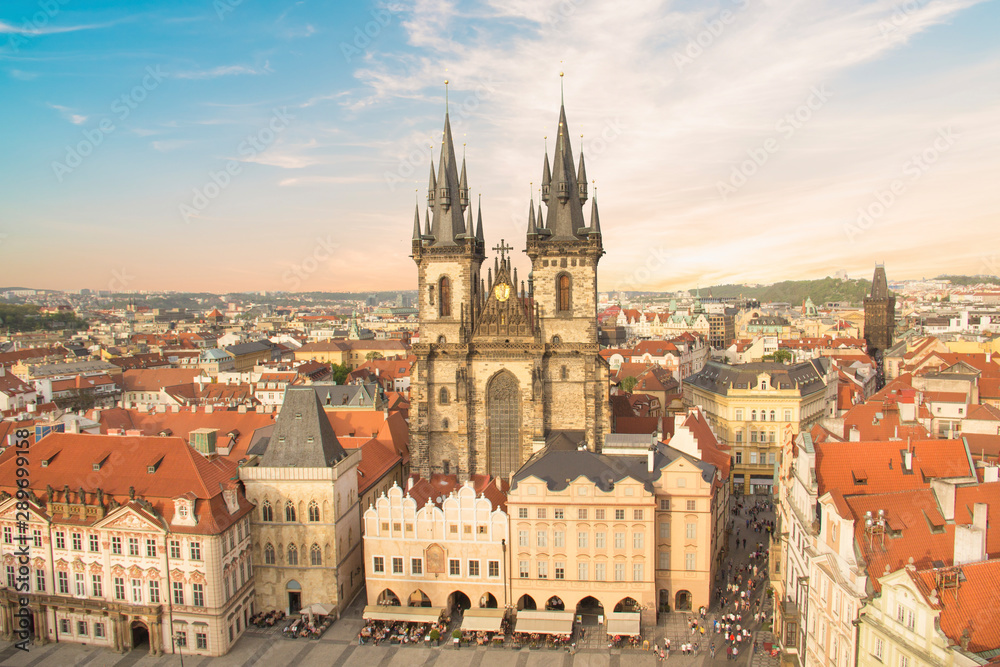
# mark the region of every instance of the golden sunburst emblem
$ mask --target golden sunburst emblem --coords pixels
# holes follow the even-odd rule
[[[502,283],[495,286],[494,293],[497,299],[502,302],[506,301],[510,297],[511,289],[510,285],[506,283]]]

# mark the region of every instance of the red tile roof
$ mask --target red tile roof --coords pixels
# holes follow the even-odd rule
[[[126,391],[134,391],[157,392],[166,387],[191,383],[202,373],[199,369],[154,368],[146,369],[130,369],[123,372],[124,387]]]
[[[970,466],[969,455],[962,440],[925,440],[912,442],[912,473],[903,470],[903,453],[909,445],[906,441],[877,442],[873,441],[849,442],[824,442],[816,444],[816,469],[819,495],[835,489],[847,496],[858,494],[875,494],[908,489],[929,488],[929,478],[973,477],[976,473]]]
[[[907,573],[930,604],[931,592],[935,591],[936,603],[930,605],[940,612],[940,629],[955,644],[962,644],[964,634],[968,631],[968,651],[976,653],[1000,649],[1000,605],[998,601],[997,581],[1000,581],[1000,560],[988,560],[977,563],[962,565],[961,571],[964,578],[957,589],[937,590],[936,570],[930,569],[914,571],[909,569]]]
[[[222,458],[207,459],[177,437],[135,437],[53,433],[30,447],[33,461],[50,461],[46,466],[32,466],[31,489],[45,502],[62,498],[64,486],[69,488],[73,498],[82,484],[89,502],[96,502],[96,490],[103,489],[106,503],[112,498],[121,504],[128,502],[131,488],[137,497],[147,500],[168,523],[172,520],[174,509],[173,499],[191,492],[197,500],[195,508],[199,523],[194,527],[172,526],[171,530],[184,533],[213,534],[226,529],[251,511],[253,505],[239,492],[240,510],[230,515],[222,496],[222,489],[238,479],[237,464]],[[0,488],[14,494],[14,460],[6,456],[0,462]],[[47,487],[52,487],[54,498],[47,498]],[[156,470],[151,475],[146,468],[156,465]],[[93,471],[94,464],[101,464],[100,470]]]

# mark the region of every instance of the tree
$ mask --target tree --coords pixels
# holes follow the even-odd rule
[[[339,385],[345,382],[350,372],[348,365],[333,363],[335,364],[331,364],[331,369],[333,373],[333,381]]]
[[[626,392],[630,394],[635,387],[638,381],[634,376],[627,376],[621,380],[620,384],[620,388]]]
[[[789,362],[792,360],[792,356],[791,351],[787,350],[777,350],[773,355],[773,360],[782,363]]]
[[[366,354],[366,361],[380,360],[385,358],[380,352],[376,351],[371,351]]]

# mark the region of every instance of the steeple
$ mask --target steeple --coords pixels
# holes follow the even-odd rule
[[[872,285],[870,296],[871,299],[885,299],[889,296],[889,292],[887,284],[887,278],[883,264],[877,264],[873,274]]]
[[[457,167],[449,116],[446,112],[439,161],[437,178],[431,180],[435,185],[435,194],[433,202],[428,202],[432,209],[432,229],[435,239],[431,245],[438,247],[457,245],[456,241],[467,233],[462,214],[467,203],[467,190],[463,201],[463,179],[460,179]]]
[[[546,145],[544,160],[543,173],[541,185],[542,189],[541,196],[541,201],[547,203],[549,199],[549,193],[551,181],[551,172],[547,150],[547,146]]]
[[[469,205],[469,191],[467,181],[465,156],[463,146],[463,158],[460,179],[459,191],[461,204],[463,211]]]
[[[421,239],[420,224],[419,208],[419,204],[415,204],[415,212],[412,241],[418,241]]]
[[[477,239],[481,242],[485,243],[482,220],[481,207],[481,194],[478,203],[477,217],[476,230],[475,234]]]
[[[433,157],[430,164],[430,170],[427,199],[428,207],[433,206],[436,192],[436,182],[434,170]]]
[[[433,239],[432,233],[430,213],[430,209],[425,209],[425,235]]]
[[[530,235],[537,234],[535,218],[533,197],[529,203],[529,210],[528,223],[527,234]]]
[[[586,226],[583,216],[579,185],[577,180],[569,135],[569,130],[564,105],[560,109],[558,132],[553,160],[551,183],[549,188],[548,211],[546,226],[552,233],[552,239],[577,239],[579,230]]]
[[[587,178],[584,161],[583,149],[581,145],[581,151],[580,155],[579,168],[577,174],[577,178],[579,190],[579,194],[581,205],[585,204],[588,197]]]
[[[599,234],[601,233],[596,192],[592,202],[592,210],[590,224],[589,234]]]

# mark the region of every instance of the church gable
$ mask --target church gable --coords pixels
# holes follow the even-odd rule
[[[525,306],[526,297],[523,291],[518,295],[517,288],[516,269],[512,278],[509,258],[504,257],[496,266],[496,276],[491,278],[490,285],[485,297],[485,303],[481,305],[475,325],[474,336],[479,337],[533,336],[533,327]]]

